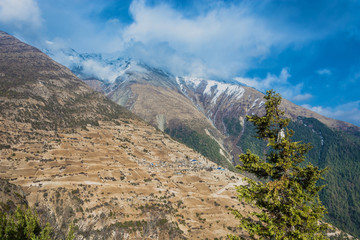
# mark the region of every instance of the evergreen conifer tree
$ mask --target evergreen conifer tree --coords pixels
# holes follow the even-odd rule
[[[321,170],[311,164],[304,166],[300,165],[305,159],[305,155],[311,148],[310,144],[306,144],[298,142],[292,142],[290,138],[295,132],[286,128],[290,121],[290,119],[283,118],[284,112],[279,109],[281,101],[281,96],[270,89],[264,98],[266,99],[265,107],[266,111],[265,115],[261,117],[256,115],[252,116],[247,116],[247,120],[254,123],[257,133],[257,138],[262,139],[268,142],[268,151],[264,157],[264,159],[252,153],[248,149],[246,154],[239,155],[243,166],[237,165],[238,169],[252,173],[258,177],[260,181],[256,181],[246,178],[248,185],[240,186],[236,187],[239,201],[245,201],[252,204],[261,211],[252,212],[248,217],[241,214],[239,210],[232,209],[232,213],[240,220],[240,227],[248,232],[251,238],[264,239],[327,239],[325,232],[327,228],[327,224],[323,223],[321,220],[326,211],[325,207],[320,203],[318,192],[325,186],[318,186],[317,183],[325,169]],[[230,239],[240,239],[235,236],[229,236]]]
[[[52,230],[50,225],[48,222],[45,227],[41,228],[37,214],[28,208],[22,209],[22,207],[18,206],[14,214],[9,214],[9,215],[4,212],[0,211],[0,239],[5,240],[24,240],[28,239],[35,240],[49,240],[51,239],[50,235]]]

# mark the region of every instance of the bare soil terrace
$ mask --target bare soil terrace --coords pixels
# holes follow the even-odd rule
[[[191,149],[173,140],[161,132],[140,121],[134,120],[126,120],[115,122],[100,122],[99,126],[88,126],[84,128],[49,131],[35,130],[29,125],[0,119],[0,134],[2,141],[0,178],[5,178],[22,187],[26,194],[30,205],[49,213],[48,221],[52,222],[55,229],[65,229],[69,222],[75,222],[79,233],[86,237],[104,236],[109,239],[170,239],[186,238],[191,239],[219,238],[233,232],[238,222],[227,208],[235,207],[247,211],[252,208],[238,202],[234,186],[243,184],[242,176],[219,167]]]

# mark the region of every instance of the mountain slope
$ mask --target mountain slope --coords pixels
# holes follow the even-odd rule
[[[186,95],[194,102],[194,104],[202,106],[207,116],[216,124],[223,115],[228,115],[232,112],[234,112],[238,115],[243,116],[247,114],[262,114],[264,101],[263,98],[264,94],[252,88],[244,86],[237,82],[223,82],[208,80],[202,78],[184,77],[179,77],[178,82],[181,90]],[[352,133],[355,132],[360,132],[360,128],[349,123],[333,119],[328,118],[309,110],[299,106],[285,99],[283,99],[281,106],[284,111],[286,116],[295,119],[299,116],[311,118],[312,117],[317,119],[329,127],[334,129]],[[221,128],[220,124],[217,128]]]
[[[57,127],[86,125],[88,123],[96,124],[96,121],[109,119],[120,116],[129,117],[133,116],[129,111],[113,103],[101,94],[92,90],[65,67],[53,61],[46,55],[37,49],[23,43],[4,32],[0,32],[0,87],[1,99],[0,108],[2,115],[7,118],[22,122],[30,122],[34,128],[44,128],[53,129]],[[36,111],[29,111],[29,109],[36,109]]]
[[[232,169],[231,156],[222,145],[222,135],[208,118],[194,106],[190,100],[180,92],[175,78],[161,71],[142,65],[133,62],[127,65],[127,69],[112,83],[102,84],[104,93],[112,100],[120,105],[124,106],[148,122],[197,150],[205,156],[210,158],[215,162]],[[189,144],[189,133],[198,140],[192,142],[195,144]],[[96,80],[83,80],[86,82],[90,82],[90,86],[96,84]],[[183,131],[187,133],[182,137],[180,136]]]
[[[358,175],[360,168],[360,139],[358,138],[359,128],[351,124],[327,118],[298,106],[284,99],[280,107],[285,111],[285,115],[293,119],[290,128],[295,131],[294,140],[312,143],[313,148],[308,157],[310,162],[322,168],[329,167],[329,172],[325,176],[324,183],[328,185],[320,194],[321,199],[328,210],[327,220],[342,229],[360,236],[359,228],[360,224],[359,218],[360,214],[360,209],[357,203],[360,199],[358,186],[360,182]],[[204,111],[214,123],[218,129],[229,136],[231,151],[244,152],[247,148],[261,156],[266,149],[265,143],[254,138],[255,132],[251,124],[243,120],[245,115],[257,114],[261,115],[264,111],[263,102],[263,94],[253,89],[226,83],[193,79],[179,79],[183,91],[192,98],[195,104],[203,106]]]
[[[42,220],[50,222],[54,230],[54,238],[63,238],[71,222],[76,225],[76,233],[80,238],[93,239],[117,239],[122,238],[139,239],[178,239],[217,238],[224,237],[230,233],[241,234],[235,228],[238,222],[229,212],[228,207],[237,206],[245,213],[252,208],[248,205],[239,203],[235,196],[234,185],[243,184],[241,175],[228,171],[213,163],[195,151],[175,141],[121,107],[109,101],[102,95],[93,91],[62,66],[54,62],[36,49],[21,42],[1,31],[0,44],[1,61],[0,94],[2,108],[0,115],[0,177],[22,187],[30,207],[37,210]]]
[[[215,161],[224,165],[224,161],[218,160],[223,155],[237,164],[239,154],[249,149],[261,155],[266,148],[264,143],[254,138],[254,130],[251,124],[245,121],[245,115],[262,114],[264,110],[263,94],[256,90],[242,85],[237,82],[222,82],[190,77],[175,77],[148,66],[129,61],[128,65],[121,70],[114,81],[98,80],[96,75],[84,80],[104,92],[111,99],[121,105],[125,106],[154,125]],[[316,113],[298,106],[284,99],[281,106],[287,116],[293,119],[291,126],[298,133],[294,138],[307,142],[311,141],[314,145],[314,149],[309,154],[309,161],[321,167],[330,166],[331,169],[325,180],[329,187],[322,192],[322,200],[328,208],[329,214],[329,221],[347,230],[357,234],[358,220],[356,216],[360,215],[359,209],[356,203],[360,201],[355,185],[359,185],[360,181],[357,177],[358,173],[360,153],[356,150],[360,148],[358,137],[360,132],[358,127],[348,123],[327,118]],[[349,186],[348,191],[342,191],[341,189],[344,185]],[[320,132],[327,132],[327,137]],[[82,66],[80,61],[77,66]],[[349,171],[345,175],[344,171]]]

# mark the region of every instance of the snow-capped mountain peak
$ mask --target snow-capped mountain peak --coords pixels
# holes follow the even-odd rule
[[[202,78],[194,77],[189,76],[191,77],[184,77],[182,78],[184,83],[189,87],[193,89],[198,92],[200,91],[205,95],[212,97],[211,103],[214,104],[217,102],[218,98],[224,94],[228,95],[226,96],[230,96],[235,100],[239,100],[243,95],[245,91],[245,90],[242,86],[230,83],[223,82],[212,80],[206,80]]]

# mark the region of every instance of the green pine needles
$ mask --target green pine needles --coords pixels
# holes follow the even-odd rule
[[[48,222],[42,228],[36,211],[21,205],[19,205],[14,213],[7,213],[0,210],[0,239],[3,240],[51,240],[54,236],[52,228]],[[65,240],[71,240],[75,239],[75,225],[70,223],[68,233],[65,238]]]
[[[261,211],[250,212],[250,216],[245,216],[237,210],[232,209],[232,213],[240,220],[240,227],[248,232],[252,239],[327,239],[325,233],[328,225],[320,221],[326,212],[325,207],[321,204],[318,194],[323,187],[316,184],[322,174],[327,169],[321,170],[311,164],[304,167],[298,165],[305,160],[305,155],[311,148],[310,144],[305,144],[298,142],[292,142],[290,138],[295,132],[286,128],[290,121],[290,119],[283,118],[284,112],[279,110],[279,106],[281,102],[281,96],[270,89],[264,98],[266,99],[265,107],[267,112],[262,118],[256,115],[252,116],[247,116],[247,120],[254,123],[257,133],[257,138],[267,141],[269,150],[265,156],[265,160],[254,154],[249,150],[244,154],[240,155],[240,160],[244,166],[237,166],[238,169],[255,174],[262,181],[256,181],[246,178],[248,185],[236,187],[239,201],[245,201],[254,205]],[[230,239],[239,239],[239,237],[233,236],[229,236]]]
[[[51,227],[48,222],[45,227],[41,228],[36,212],[34,212],[29,208],[23,209],[19,206],[13,215],[8,215],[0,211],[0,239],[7,240],[24,240],[28,239],[35,240],[50,240]]]

